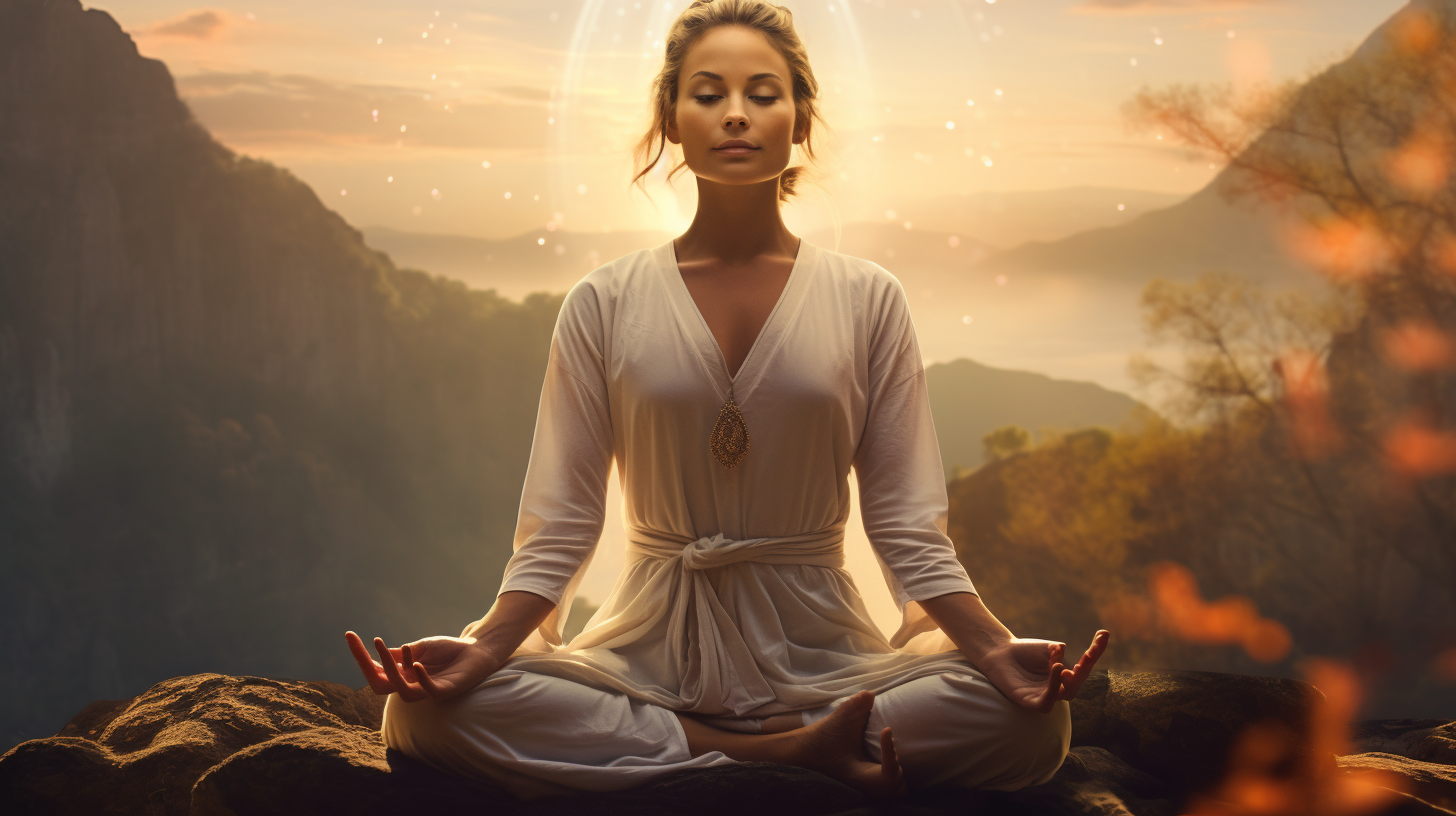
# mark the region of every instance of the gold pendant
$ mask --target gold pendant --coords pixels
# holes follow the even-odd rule
[[[747,427],[741,412],[730,394],[728,401],[721,407],[719,415],[710,435],[710,451],[725,466],[731,468],[738,464],[745,456],[749,447],[749,436]]]

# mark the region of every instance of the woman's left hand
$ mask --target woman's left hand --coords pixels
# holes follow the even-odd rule
[[[985,652],[975,665],[1007,698],[1024,707],[1043,712],[1050,711],[1057,701],[1073,699],[1097,660],[1106,649],[1110,636],[1108,630],[1098,630],[1090,646],[1071,669],[1064,668],[1065,643],[1034,639],[1014,638]]]

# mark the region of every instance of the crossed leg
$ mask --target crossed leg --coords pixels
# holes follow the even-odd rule
[[[821,771],[875,796],[892,796],[907,787],[941,784],[1010,789],[1046,781],[1065,757],[1071,722],[1065,701],[1045,715],[1013,705],[979,675],[945,674],[919,678],[874,695],[861,693],[797,715],[803,727],[793,728],[793,715],[770,718],[758,734],[727,732],[663,708],[559,678],[517,671],[501,671],[475,688],[450,699],[403,702],[396,694],[387,697],[381,733],[387,745],[452,774],[499,783],[522,799],[583,790],[624,790],[677,770],[756,760],[782,762]]]

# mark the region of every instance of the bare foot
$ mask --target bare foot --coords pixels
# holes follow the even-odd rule
[[[783,734],[789,745],[788,763],[820,772],[857,789],[874,799],[887,799],[904,795],[906,787],[890,728],[885,728],[880,735],[882,759],[878,764],[869,760],[863,746],[863,736],[875,696],[873,692],[862,691],[848,699],[825,718],[811,725]]]

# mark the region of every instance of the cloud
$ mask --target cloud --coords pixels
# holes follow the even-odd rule
[[[186,13],[179,17],[152,25],[143,32],[145,35],[188,39],[205,40],[214,39],[229,25],[224,14],[208,9]]]
[[[1085,0],[1085,2],[1071,8],[1070,12],[1076,14],[1124,14],[1133,15],[1148,14],[1201,13],[1225,11],[1237,9],[1291,5],[1293,0]]]
[[[527,87],[506,86],[456,95],[436,87],[421,87],[338,83],[307,75],[254,72],[206,72],[177,78],[178,91],[197,119],[222,142],[234,147],[392,146],[399,141],[405,146],[453,149],[538,149],[545,144],[548,130],[545,95]]]

